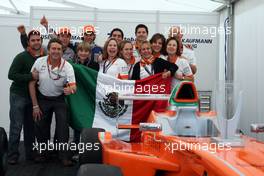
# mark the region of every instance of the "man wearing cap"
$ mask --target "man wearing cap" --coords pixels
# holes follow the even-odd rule
[[[195,54],[193,50],[190,46],[186,45],[184,45],[182,44],[182,40],[183,34],[179,26],[172,26],[169,30],[169,37],[176,37],[178,40],[181,46],[181,50],[182,56],[183,56],[188,59],[189,64],[191,68],[193,74],[195,74],[197,72],[196,59]]]
[[[83,27],[82,38],[82,39],[84,42],[88,42],[90,44],[91,48],[91,59],[96,62],[98,62],[98,58],[102,53],[102,48],[96,44],[95,43],[96,35],[96,31],[93,25],[87,25]],[[77,49],[78,43],[75,44],[75,49]]]
[[[48,27],[48,21],[44,15],[40,21],[40,24],[44,26],[48,33],[51,38],[59,38],[57,39],[61,40],[63,47],[63,53],[62,57],[66,60],[73,60],[75,54],[73,50],[70,46],[71,33],[69,28],[67,27],[59,27],[59,30],[57,32],[57,36],[53,29]]]
[[[17,164],[19,157],[19,152],[18,150],[20,138],[20,134],[23,126],[24,132],[24,143],[26,159],[29,160],[33,159],[33,151],[32,153],[34,139],[35,141],[34,128],[32,114],[32,104],[30,100],[29,92],[28,87],[28,83],[32,80],[38,80],[38,73],[34,71],[30,72],[32,66],[38,57],[44,56],[44,50],[45,49],[41,48],[42,42],[39,31],[33,30],[28,33],[28,44],[27,49],[23,52],[19,53],[14,59],[9,69],[8,78],[13,81],[10,90],[10,126],[9,133],[8,156],[8,164]]]
[[[97,57],[102,54],[102,48],[95,44],[96,33],[95,29],[93,25],[87,25],[83,27],[82,32],[82,40],[89,43],[92,49],[91,55],[91,59],[94,61],[97,61]],[[54,30],[48,26],[48,20],[47,20],[44,15],[43,17],[40,21],[40,24],[44,26],[50,35],[52,33],[51,38],[54,38],[54,34],[53,36]],[[76,42],[74,46],[70,42],[70,40],[68,40],[65,44],[69,43],[68,44],[67,46],[72,49],[76,52],[78,44],[80,43]],[[63,31],[59,31],[60,34]],[[64,32],[67,31],[66,29]],[[64,54],[63,57],[65,57]]]
[[[36,134],[38,142],[48,145],[50,130],[49,125],[50,127],[49,113],[55,113],[56,123],[56,129],[58,144],[66,147],[62,148],[56,148],[59,152],[59,156],[64,166],[69,166],[73,164],[68,158],[67,151],[67,146],[69,138],[69,130],[67,110],[67,106],[65,100],[65,95],[69,95],[75,93],[76,89],[75,78],[73,67],[66,60],[62,58],[62,42],[58,39],[54,38],[49,41],[48,48],[48,55],[38,59],[34,64],[31,69],[33,73],[35,69],[39,74],[37,93],[36,92],[36,85],[37,81],[35,80],[30,81],[29,86],[30,95],[32,100],[33,108],[33,117],[35,122],[36,128]],[[44,151],[44,152],[40,154],[37,161],[46,161],[46,155],[48,151]]]
[[[58,32],[58,38],[62,43],[63,54],[62,57],[66,60],[73,60],[75,55],[74,50],[69,47],[71,36],[70,29],[67,27],[60,27],[60,28]]]
[[[91,59],[96,62],[97,62],[97,60],[98,56],[102,54],[102,48],[95,44],[96,34],[96,33],[95,29],[93,25],[87,25],[83,27],[82,36],[82,40],[89,43],[92,49],[91,52]],[[59,31],[58,36],[61,41],[62,39],[62,42],[65,48],[65,46],[67,46],[67,50],[64,50],[63,57],[64,58],[66,59],[70,57],[71,57],[72,60],[72,51],[69,50],[72,49],[76,52],[78,44],[77,41],[74,46],[70,42],[70,38],[67,39],[65,36],[61,35],[66,33],[70,34],[70,30],[66,28],[65,29],[61,28]],[[41,19],[40,24],[42,24],[44,26],[49,33],[53,33],[54,31],[53,29],[48,27],[48,21],[45,17],[45,16]],[[51,35],[52,38],[54,38],[54,35]],[[63,41],[64,39],[65,41],[64,43]]]
[[[71,34],[70,29],[67,27],[60,27],[56,35],[55,31],[53,29],[48,27],[48,20],[47,20],[44,15],[43,17],[40,21],[40,24],[43,25],[48,32],[50,38],[58,38],[62,41],[63,47],[63,55],[62,57],[67,60],[73,60],[73,59],[75,55],[74,51],[70,46],[72,45],[70,44]],[[27,46],[27,35],[25,29],[26,28],[22,25],[21,25],[17,28],[21,35],[20,36],[21,43],[24,49],[25,48],[26,50]],[[45,50],[47,50],[47,48],[45,45]]]

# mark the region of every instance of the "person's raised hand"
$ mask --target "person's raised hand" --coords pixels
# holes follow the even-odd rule
[[[44,26],[44,27],[48,27],[48,21],[45,16],[43,16],[40,21],[40,24]]]
[[[170,77],[171,76],[171,72],[170,71],[166,71],[162,73],[162,78],[165,79]]]
[[[18,32],[21,34],[26,34],[25,26],[23,25],[19,25],[17,28]]]

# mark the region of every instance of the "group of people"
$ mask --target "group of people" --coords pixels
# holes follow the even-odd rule
[[[163,78],[173,77],[173,84],[183,80],[194,80],[194,75],[197,71],[195,54],[191,47],[183,44],[181,31],[179,27],[175,26],[171,28],[167,39],[160,33],[154,34],[148,42],[148,26],[140,24],[135,27],[135,34],[136,38],[134,42],[124,40],[124,32],[119,28],[114,28],[110,33],[109,37],[102,48],[95,43],[96,33],[94,26],[90,25],[83,26],[82,38],[82,42],[73,44],[71,42],[71,32],[69,28],[65,27],[61,27],[59,31],[49,31],[51,38],[47,46],[43,46],[40,32],[36,30],[32,30],[27,35],[24,26],[19,26],[18,30],[20,34],[21,43],[25,50],[17,55],[14,59],[9,69],[8,78],[13,81],[10,90],[10,119],[8,164],[18,164],[19,154],[18,148],[22,126],[24,130],[24,139],[25,155],[27,160],[34,160],[37,162],[42,162],[46,161],[48,153],[37,153],[32,150],[35,139],[40,143],[46,143],[50,138],[50,129],[53,113],[55,114],[56,124],[55,137],[57,142],[66,144],[69,140],[69,121],[67,113],[67,107],[64,97],[75,93],[77,89],[73,67],[68,61],[83,65],[95,70],[119,79],[126,79],[137,80],[145,78],[161,72]],[[66,151],[59,151],[59,158],[65,167],[73,164],[70,157]],[[48,30],[52,30],[49,26],[47,18],[43,17],[39,22]],[[79,143],[79,131],[75,130],[74,141]]]

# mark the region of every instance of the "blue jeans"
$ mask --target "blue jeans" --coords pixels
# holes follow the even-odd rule
[[[32,104],[30,99],[10,92],[10,110],[9,114],[10,118],[9,141],[8,148],[8,158],[17,160],[19,157],[19,150],[20,134],[23,126],[24,134],[24,143],[26,159],[32,159],[33,157],[33,144],[35,140],[34,125],[34,123],[32,115]]]

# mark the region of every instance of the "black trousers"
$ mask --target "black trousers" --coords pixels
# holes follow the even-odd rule
[[[50,122],[51,124],[50,114],[55,113],[56,129],[56,138],[57,136],[56,142],[53,143],[54,146],[50,146],[50,150],[58,150],[60,159],[67,159],[68,157],[67,151],[68,151],[67,145],[69,140],[69,121],[67,113],[67,106],[63,95],[56,97],[48,97],[43,95],[39,93],[38,96],[38,100],[40,108],[43,114],[41,120],[35,122],[35,129],[36,135],[39,145],[42,144],[42,145],[46,144],[46,150],[44,150],[42,154],[49,152],[48,145],[51,144],[47,142],[50,140]]]

